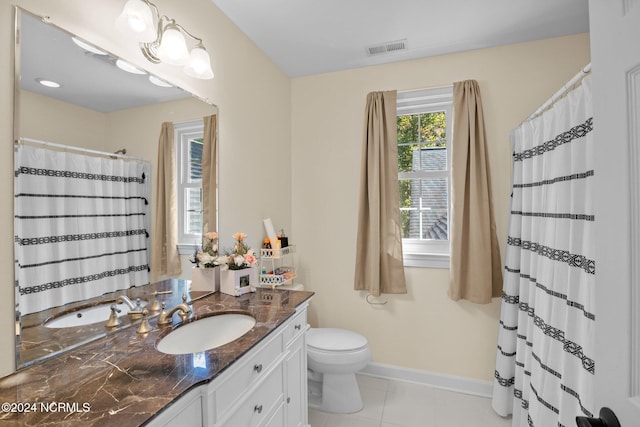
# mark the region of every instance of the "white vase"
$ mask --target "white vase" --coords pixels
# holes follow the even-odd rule
[[[202,291],[217,292],[220,288],[220,266],[215,266],[217,267],[203,268],[196,267],[192,268],[191,283],[190,291]]]
[[[256,282],[256,267],[249,267],[238,270],[231,270],[229,269],[220,271],[220,291],[223,293],[234,296],[239,296],[249,292],[255,292]]]

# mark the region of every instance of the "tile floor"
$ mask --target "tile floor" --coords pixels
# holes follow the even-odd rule
[[[490,399],[442,390],[417,384],[362,375],[357,376],[364,404],[363,410],[357,413],[344,415],[329,414],[312,408],[309,409],[309,422],[312,427],[505,427],[511,427],[511,418],[502,418],[491,409]]]

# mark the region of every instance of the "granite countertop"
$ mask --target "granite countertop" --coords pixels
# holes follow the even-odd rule
[[[108,315],[102,322],[75,327],[57,328],[44,327],[45,323],[59,316],[97,305],[114,303],[117,297],[122,294],[126,295],[135,303],[137,298],[150,304],[155,298],[152,292],[172,292],[156,296],[159,302],[165,302],[168,309],[182,302],[182,295],[187,296],[187,301],[194,301],[212,293],[203,291],[189,291],[189,281],[173,279],[161,281],[110,293],[83,301],[72,303],[35,313],[21,316],[20,341],[18,349],[18,366],[21,368],[50,357],[55,357],[59,352],[68,350],[99,338],[140,323],[137,321],[131,321],[128,316],[120,316],[121,325],[114,328],[104,328]],[[130,310],[122,303],[119,308],[125,311]],[[149,317],[157,316],[158,312],[152,312]]]
[[[125,328],[39,363],[32,365],[0,379],[0,401],[3,405],[0,422],[4,426],[76,426],[80,425],[107,426],[139,426],[148,422],[165,407],[196,386],[210,381],[215,378],[231,364],[253,347],[294,313],[297,306],[311,298],[313,292],[259,289],[255,292],[235,298],[218,292],[193,301],[191,316],[184,322],[189,322],[218,313],[230,311],[249,313],[256,318],[256,326],[242,337],[226,345],[199,354],[173,355],[164,354],[156,350],[156,342],[171,331],[172,327],[157,327],[155,318],[148,320],[153,330],[143,335],[136,333],[137,327]],[[179,316],[175,314],[173,327],[179,327]],[[271,297],[266,294],[279,294],[276,298]],[[194,357],[199,357],[195,364]]]

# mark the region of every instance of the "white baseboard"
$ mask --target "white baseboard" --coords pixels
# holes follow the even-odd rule
[[[490,398],[492,395],[492,382],[466,378],[420,370],[389,365],[379,363],[371,362],[365,368],[358,372],[359,374],[420,384],[436,388]]]

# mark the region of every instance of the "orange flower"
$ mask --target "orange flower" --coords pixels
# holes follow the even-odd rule
[[[247,234],[246,233],[238,232],[234,234],[233,237],[235,240],[240,241],[244,240],[247,236]]]

